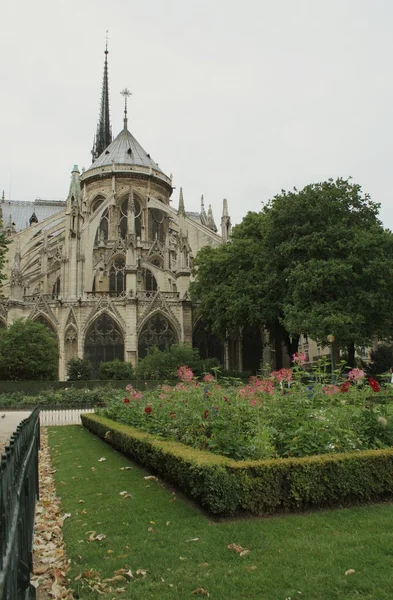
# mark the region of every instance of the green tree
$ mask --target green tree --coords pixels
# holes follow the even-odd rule
[[[275,197],[258,213],[248,213],[242,223],[234,228],[231,243],[214,249],[203,249],[196,257],[196,282],[191,285],[192,298],[197,301],[199,312],[221,338],[228,332],[235,332],[244,323],[269,329],[276,341],[278,351],[283,340],[291,354],[295,349],[300,331],[326,346],[329,333],[335,335],[335,349],[344,348],[348,349],[349,362],[353,363],[355,345],[369,344],[376,335],[380,338],[390,337],[392,332],[393,298],[393,234],[383,228],[378,218],[379,205],[372,202],[368,195],[363,195],[360,187],[349,180],[337,179],[307,186],[302,190],[284,191]]]
[[[74,357],[68,361],[67,366],[67,379],[71,381],[81,380],[86,381],[90,380],[92,376],[92,365],[89,360],[84,358]]]
[[[56,338],[47,327],[34,321],[17,319],[7,329],[0,329],[0,378],[4,380],[56,380],[58,375],[58,347]]]
[[[99,366],[98,372],[98,376],[100,380],[124,380],[135,379],[135,375],[131,364],[117,359],[116,360],[105,362],[101,362]]]

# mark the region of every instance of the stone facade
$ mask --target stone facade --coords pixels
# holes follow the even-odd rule
[[[230,220],[225,200],[223,212],[221,237],[217,231],[210,208],[206,215],[202,201],[200,213],[186,213],[181,189],[178,210],[171,206],[172,178],[167,176],[143,149],[128,130],[127,115],[125,111],[124,128],[99,156],[93,152],[93,165],[82,173],[74,165],[66,203],[52,203],[51,214],[42,220],[38,219],[35,211],[31,215],[31,203],[26,203],[26,210],[30,211],[21,221],[26,224],[18,232],[11,215],[17,204],[3,198],[0,204],[5,230],[10,240],[6,273],[7,279],[3,288],[4,299],[0,303],[0,325],[5,326],[17,318],[31,318],[44,323],[57,334],[59,349],[59,378],[65,380],[67,361],[73,357],[89,357],[96,372],[100,361],[117,358],[135,363],[154,345],[161,347],[180,342],[193,343],[193,312],[188,292],[194,257],[201,247],[208,244],[214,246],[228,240],[230,233]]]

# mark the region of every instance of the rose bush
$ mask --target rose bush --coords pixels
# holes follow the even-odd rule
[[[152,391],[136,392],[131,385],[127,386],[128,401],[115,399],[99,410],[99,414],[163,437],[173,439],[196,448],[205,449],[239,460],[279,457],[298,457],[316,454],[356,451],[393,446],[393,392],[390,386],[382,386],[374,379],[368,379],[360,368],[350,371],[345,381],[338,376],[334,384],[330,383],[330,375],[326,363],[321,362],[307,378],[300,357],[292,368],[273,372],[267,378],[252,377],[247,384],[230,385],[221,383],[210,375],[201,381],[194,378],[191,369],[185,365],[178,369],[179,383],[172,387],[164,385]]]

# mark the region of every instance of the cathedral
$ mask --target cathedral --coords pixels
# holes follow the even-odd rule
[[[219,234],[210,207],[205,211],[202,196],[200,212],[187,212],[181,187],[176,208],[172,207],[172,176],[165,174],[129,131],[127,116],[128,89],[123,90],[125,108],[123,128],[113,140],[109,115],[108,52],[106,47],[99,121],[92,151],[92,165],[81,173],[76,165],[72,168],[68,197],[64,202],[43,200],[28,202],[7,199],[3,193],[0,203],[0,222],[10,242],[0,305],[0,328],[19,318],[28,318],[41,322],[57,335],[59,352],[59,380],[66,380],[68,360],[76,356],[90,359],[95,376],[100,362],[118,359],[136,364],[154,346],[164,348],[176,343],[190,343],[200,347],[202,355],[217,357],[228,365],[228,353],[213,339],[206,336],[203,326],[197,319],[188,293],[194,258],[200,248],[206,245],[216,246],[228,241],[232,229],[226,200],[224,200]]]

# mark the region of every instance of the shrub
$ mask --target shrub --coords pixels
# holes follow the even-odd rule
[[[145,380],[151,379],[156,380],[169,380],[177,378],[177,371],[180,366],[187,365],[191,368],[195,375],[199,376],[206,372],[210,371],[220,363],[215,359],[206,359],[204,360],[200,358],[198,349],[194,348],[186,344],[175,344],[170,347],[169,350],[161,351],[157,347],[153,347],[147,356],[140,361],[136,369],[136,379]]]
[[[75,358],[70,359],[67,365],[67,376],[68,380],[72,381],[81,380],[86,381],[91,379],[92,375],[92,365],[88,359],[80,358],[75,357]]]
[[[29,319],[17,319],[6,329],[0,329],[0,379],[5,380],[21,381],[26,380],[56,380],[58,375],[58,345],[56,335],[44,325]]]
[[[134,379],[135,377],[132,365],[129,363],[116,359],[116,360],[105,362],[101,362],[99,366],[98,372],[98,376],[100,380],[127,380]]]
[[[376,375],[388,372],[391,367],[393,367],[393,344],[379,344],[376,349],[372,350],[370,356],[371,360],[370,367],[371,371]]]
[[[190,448],[176,442],[167,441],[96,415],[86,414],[82,416],[83,425],[117,449],[176,485],[184,492],[214,514],[231,515],[243,511],[259,514],[267,514],[282,511],[348,505],[391,498],[393,486],[393,449],[318,456],[294,459],[277,459],[236,462],[225,457]]]

